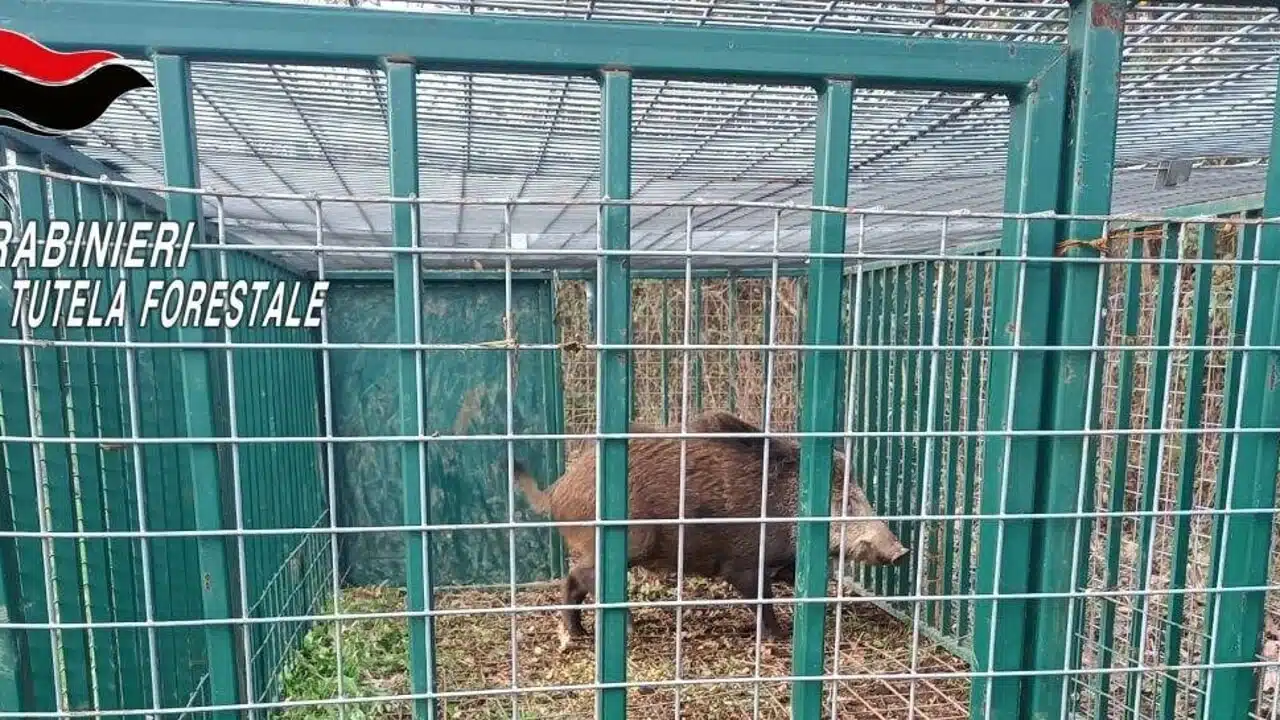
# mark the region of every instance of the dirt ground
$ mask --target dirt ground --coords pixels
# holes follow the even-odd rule
[[[440,692],[506,689],[512,686],[512,624],[510,614],[449,615],[437,619],[437,669]],[[754,678],[754,607],[686,608],[683,614],[682,679]],[[402,620],[348,622],[342,634],[347,696],[409,694],[406,623]],[[560,652],[555,611],[518,614],[516,626],[516,673],[519,688],[589,684],[594,678],[594,644],[591,636]],[[908,626],[867,602],[842,606],[838,671],[842,674],[902,674],[910,670],[911,632]],[[515,715],[511,694],[449,699],[443,703],[444,717],[484,720],[500,718],[593,718],[595,695],[590,691],[531,691],[515,695]],[[669,608],[635,609],[628,664],[629,682],[656,682],[675,679],[675,612]],[[907,681],[858,680],[839,683],[836,715],[842,720],[889,720],[909,718],[911,683]],[[756,682],[724,682],[680,687],[681,718],[756,718]],[[951,720],[968,717],[969,682],[963,678],[916,681],[914,719]],[[306,667],[314,658],[330,658],[334,653],[315,650],[332,642],[333,626],[314,628],[284,687],[287,701],[334,697],[333,687],[302,682],[298,678],[326,673],[324,667]],[[671,718],[675,712],[675,687],[633,687],[628,694],[628,719]],[[402,589],[359,588],[347,591],[344,612],[388,612],[405,608]],[[509,606],[509,590],[441,591],[438,608],[477,608]],[[921,636],[918,668],[920,672],[964,672],[967,663]],[[759,683],[758,718],[789,718],[789,687],[784,683]],[[790,640],[761,645],[760,676],[773,677],[790,675]],[[345,716],[389,720],[411,717],[408,702],[351,705]],[[632,592],[637,600],[672,599],[674,589],[655,578],[633,579]],[[685,598],[738,598],[726,584],[687,580]],[[542,586],[517,590],[518,605],[559,603],[558,587]],[[337,717],[336,707],[297,709],[286,715],[291,718]],[[826,646],[827,666],[831,671],[835,619],[829,615]],[[792,608],[780,606],[778,616],[789,627]],[[592,612],[584,612],[584,625],[591,630]],[[790,594],[780,585],[778,595]]]

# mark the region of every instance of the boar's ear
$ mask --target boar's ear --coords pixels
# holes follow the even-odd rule
[[[725,411],[715,410],[702,413],[691,419],[689,427],[690,432],[701,433],[761,433],[761,428],[751,424],[737,416]],[[726,437],[714,439],[718,442],[728,444],[754,452],[763,452],[763,438],[755,437]]]

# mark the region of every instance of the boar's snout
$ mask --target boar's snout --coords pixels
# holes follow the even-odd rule
[[[897,542],[896,547],[888,559],[888,564],[893,565],[905,565],[910,554],[909,549]]]
[[[883,522],[875,522],[865,530],[863,535],[855,545],[854,551],[859,562],[870,565],[902,565],[909,561],[910,553],[909,548],[905,547]]]

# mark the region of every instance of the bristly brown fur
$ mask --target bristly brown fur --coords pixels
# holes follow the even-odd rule
[[[670,524],[633,526],[628,533],[628,565],[661,573],[676,571],[679,542],[681,456],[684,445],[684,518],[752,518],[761,516],[764,438],[709,438],[649,438],[628,440],[628,479],[629,517],[673,520]],[[738,523],[694,524],[684,525],[684,574],[723,578],[746,598],[757,597],[761,523],[746,521]],[[595,449],[590,447],[572,461],[561,478],[546,490],[538,490],[532,478],[520,467],[518,485],[533,509],[560,522],[595,519]],[[787,439],[770,439],[767,508],[768,517],[795,517],[799,452],[797,444]],[[564,602],[568,605],[578,604],[594,586],[595,558],[595,528],[587,526],[560,527],[572,568],[565,579]],[[764,569],[766,581],[795,568],[795,523],[768,523],[765,527]],[[729,413],[715,410],[693,418],[688,430],[697,433],[760,433],[760,429]],[[563,611],[564,632],[569,636],[584,635],[578,610]],[[763,606],[762,617],[766,634],[774,638],[782,633],[770,605]],[[840,483],[832,482],[832,507],[838,512],[840,505]],[[650,432],[654,429],[632,424],[632,432]],[[771,598],[769,583],[764,583],[763,598]],[[858,490],[857,497],[865,506],[865,499]]]

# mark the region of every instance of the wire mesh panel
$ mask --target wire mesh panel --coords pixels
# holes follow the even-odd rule
[[[1156,198],[1114,172],[1117,135],[1154,127],[1148,151],[1187,125],[1154,112],[1184,80],[1145,70],[1165,55],[1140,41],[1123,84],[1124,9],[1103,0],[1075,3],[1064,22],[1048,11],[1031,26],[961,6],[946,20],[984,23],[947,37],[481,18],[262,4],[66,0],[51,16],[16,7],[8,21],[63,49],[112,46],[139,62],[155,87],[126,96],[132,119],[92,135],[134,171],[131,182],[62,143],[5,132],[8,214],[24,220],[168,219],[202,224],[193,263],[174,270],[4,268],[6,292],[27,273],[129,279],[134,307],[148,279],[228,279],[329,290],[315,326],[210,328],[194,323],[52,328],[31,318],[0,335],[1,396],[0,717],[364,717],[1137,718],[1278,718],[1274,505],[1280,434],[1276,226],[1280,173],[1248,167],[1230,177],[1260,196],[1145,215],[1110,211]],[[1226,42],[1272,21],[1213,10],[1207,36],[1224,39],[1237,95],[1259,84],[1255,45]],[[1208,40],[1143,9],[1148,37]],[[1263,137],[1252,94],[1236,103],[1247,146]],[[873,12],[909,30],[919,9],[900,4]],[[918,153],[918,138],[941,131],[951,141]]]
[[[226,483],[208,483],[193,471],[180,443],[180,418],[192,412],[184,400],[174,329],[154,320],[146,325],[49,327],[57,297],[53,292],[20,303],[14,289],[45,272],[52,279],[97,279],[104,308],[114,287],[132,295],[124,300],[142,306],[148,280],[161,278],[165,270],[140,270],[124,286],[120,269],[74,267],[54,270],[6,269],[6,316],[19,324],[6,333],[4,404],[6,531],[69,533],[64,540],[5,539],[7,608],[12,623],[49,624],[50,630],[26,630],[14,639],[22,664],[15,690],[25,709],[81,711],[201,706],[210,704],[210,652],[204,628],[191,622],[202,617],[202,590],[212,585],[200,540],[189,535],[199,524],[195,494],[213,491],[218,523],[237,530],[310,529],[323,520],[328,507],[318,490],[321,463],[313,445],[222,447],[218,458]],[[305,349],[229,350],[203,381],[214,390],[218,437],[313,436],[318,431],[312,351]],[[300,535],[237,536],[228,557],[241,570],[227,600],[249,618],[313,613],[328,576],[327,537]],[[40,175],[41,170],[67,170],[20,146],[9,151],[8,189],[16,189],[16,220],[57,221],[158,220],[162,214],[127,191]],[[252,682],[248,691],[255,702],[280,697],[280,669],[302,639],[302,623],[247,626],[233,663]],[[242,254],[203,270],[205,276],[268,282],[294,276],[276,265]],[[276,331],[229,330],[225,343],[309,342],[310,332],[283,328]]]

